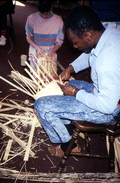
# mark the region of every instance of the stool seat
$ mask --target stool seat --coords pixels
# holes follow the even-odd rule
[[[97,132],[101,132],[108,133],[112,135],[116,135],[120,133],[120,125],[117,121],[113,121],[113,124],[111,120],[111,123],[97,124],[91,122],[83,121],[79,121],[73,120],[75,121],[71,121],[74,126],[79,129],[81,130],[79,131],[88,132],[95,132],[93,131]]]

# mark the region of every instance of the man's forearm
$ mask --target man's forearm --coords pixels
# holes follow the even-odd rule
[[[66,71],[70,73],[70,74],[74,72],[74,68],[71,64],[69,67],[67,67]]]

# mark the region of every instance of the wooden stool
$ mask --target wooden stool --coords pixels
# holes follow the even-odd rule
[[[83,121],[75,121],[77,120],[71,121],[74,126],[75,126],[75,130],[73,134],[71,142],[67,148],[64,154],[64,156],[61,160],[59,166],[58,173],[59,173],[63,172],[66,165],[66,162],[68,158],[70,155],[75,156],[80,156],[92,158],[94,157],[97,158],[109,158],[110,162],[110,172],[114,172],[114,161],[115,157],[114,152],[114,138],[120,134],[120,123],[119,119],[116,119],[116,120],[109,122],[111,123],[101,124],[96,124],[91,122]],[[108,156],[104,156],[97,154],[98,155],[94,154],[87,153],[87,154],[80,152],[75,153],[71,153],[71,150],[73,145],[75,141],[78,137],[80,132],[83,132],[85,134],[85,138],[86,148],[89,153],[90,149],[88,137],[87,133],[97,132],[101,132],[107,134],[109,138],[109,151]]]

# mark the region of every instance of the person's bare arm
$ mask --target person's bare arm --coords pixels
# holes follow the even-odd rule
[[[53,49],[52,49],[50,53],[48,53],[48,55],[52,55],[62,46],[58,44],[56,44]]]
[[[38,54],[41,53],[43,53],[43,50],[32,40],[33,39],[27,36],[27,38],[26,38],[28,43],[37,50]]]

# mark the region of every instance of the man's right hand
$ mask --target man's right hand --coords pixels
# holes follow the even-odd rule
[[[72,65],[71,65],[65,69],[59,76],[60,79],[63,80],[70,80],[70,75],[73,71],[74,73],[74,69]]]

